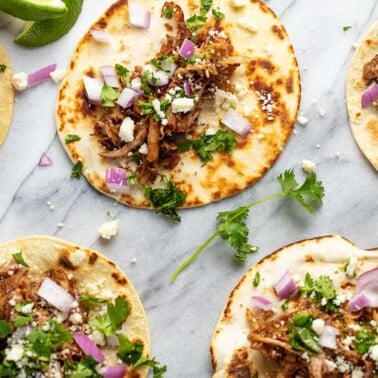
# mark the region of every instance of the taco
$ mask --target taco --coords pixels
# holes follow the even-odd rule
[[[300,83],[299,72],[294,52],[284,28],[274,13],[261,1],[205,1],[179,0],[175,2],[119,0],[111,6],[83,37],[74,52],[69,71],[61,87],[57,102],[57,127],[60,138],[73,162],[82,166],[82,172],[95,188],[125,204],[136,207],[151,207],[143,189],[159,186],[162,176],[186,195],[181,207],[200,206],[240,192],[263,176],[279,156],[290,134],[297,115],[300,98]],[[67,144],[68,135],[75,135],[76,141]]]
[[[348,109],[351,129],[354,137],[360,149],[376,170],[378,170],[378,89],[378,20],[367,33],[359,44],[353,56],[348,73],[346,91],[346,98]]]
[[[264,258],[247,272],[232,291],[214,332],[211,344],[211,354],[215,377],[353,377],[372,377],[378,374],[378,331],[377,327],[378,305],[378,248],[374,250],[362,250],[340,236],[325,236],[298,242],[285,247]]]
[[[4,48],[0,43],[0,146],[4,140],[8,130],[11,120],[13,112],[14,100],[14,90],[11,81],[12,74],[11,65],[10,61]]]
[[[16,240],[0,245],[0,292],[1,306],[0,333],[1,343],[0,376],[35,377],[146,377],[148,373],[148,365],[154,366],[156,361],[149,359],[150,342],[147,318],[137,293],[129,280],[115,264],[99,253],[55,238],[44,236],[35,236]]]

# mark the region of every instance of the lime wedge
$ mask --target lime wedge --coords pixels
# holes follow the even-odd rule
[[[67,8],[65,4],[62,0],[0,0],[0,10],[8,14],[24,20],[31,20],[35,21],[61,17],[67,12]]]
[[[67,13],[63,16],[58,18],[32,22],[27,22],[23,31],[16,37],[15,42],[20,45],[28,47],[39,47],[56,41],[69,32],[69,30],[73,27],[81,12],[83,3],[83,0],[63,0],[67,8]]]

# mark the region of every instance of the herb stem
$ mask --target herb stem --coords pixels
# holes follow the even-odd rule
[[[181,272],[196,259],[207,246],[219,235],[219,231],[217,230],[191,255],[177,267],[173,273],[170,278],[170,282],[173,283]],[[232,218],[234,219],[238,217],[241,213],[261,203],[280,197],[287,195],[283,192],[279,192],[268,196],[263,197],[252,202],[241,208]]]

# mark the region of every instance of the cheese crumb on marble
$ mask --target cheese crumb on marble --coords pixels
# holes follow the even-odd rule
[[[299,115],[297,119],[297,123],[303,126],[305,126],[309,121],[310,120],[302,115]]]
[[[314,172],[316,167],[316,163],[313,162],[309,160],[305,159],[303,160],[302,161],[302,168],[306,173],[310,173]]]
[[[116,235],[118,233],[119,225],[119,220],[117,219],[112,221],[106,222],[99,228],[98,232],[101,237],[108,240],[112,238],[111,237]]]
[[[319,107],[318,110],[321,117],[324,117],[326,115],[326,111],[323,107]]]
[[[67,70],[65,69],[56,69],[50,73],[50,76],[52,80],[56,83],[58,83],[63,80],[67,73]]]
[[[14,88],[19,91],[25,90],[28,86],[28,77],[26,73],[24,72],[19,72],[21,73],[14,74],[12,77],[11,81]]]
[[[128,142],[132,142],[134,139],[134,130],[135,124],[133,120],[129,117],[126,117],[123,121],[120,127],[119,132],[119,136],[123,141]]]

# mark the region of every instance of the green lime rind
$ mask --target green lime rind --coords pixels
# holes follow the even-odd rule
[[[15,38],[14,42],[20,45],[28,47],[40,47],[55,42],[69,32],[76,22],[82,10],[83,0],[63,0],[67,7],[68,11],[66,15],[59,18],[26,23],[24,30]]]
[[[61,17],[65,15],[68,11],[67,7],[65,6],[64,1],[59,1],[55,0],[50,2],[34,0],[0,0],[0,10],[8,14],[21,19],[26,20],[37,21]]]

